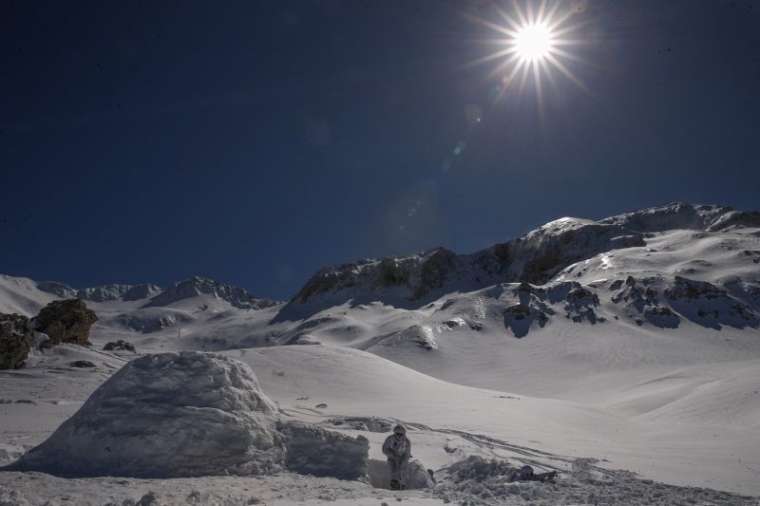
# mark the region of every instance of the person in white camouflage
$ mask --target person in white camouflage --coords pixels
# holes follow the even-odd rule
[[[393,434],[386,439],[383,445],[382,451],[387,457],[390,470],[390,488],[393,490],[401,490],[405,488],[405,481],[407,465],[411,457],[411,442],[406,436],[406,428],[399,424],[394,427]]]

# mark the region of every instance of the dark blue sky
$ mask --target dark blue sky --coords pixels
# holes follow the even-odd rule
[[[318,267],[370,256],[412,252],[440,245],[466,252],[502,241],[558,216],[598,217],[675,200],[727,204],[747,209],[760,207],[760,5],[751,1],[566,1],[559,7],[575,11],[568,23],[578,44],[567,49],[581,61],[565,60],[586,91],[556,71],[544,91],[541,113],[531,81],[493,102],[499,79],[490,75],[494,65],[467,65],[494,49],[482,42],[496,34],[472,20],[472,15],[498,22],[494,1],[482,0],[191,2],[0,2],[0,272],[85,286],[109,282],[168,282],[199,273],[246,287],[258,295],[289,297]]]

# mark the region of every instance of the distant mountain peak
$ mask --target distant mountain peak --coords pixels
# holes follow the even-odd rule
[[[94,302],[149,300],[145,307],[165,306],[184,299],[201,295],[212,295],[224,300],[236,307],[242,309],[260,309],[272,306],[278,303],[272,300],[253,296],[245,289],[222,283],[210,278],[196,275],[184,280],[176,282],[164,289],[154,284],[110,284],[92,287],[77,289],[63,283],[50,281],[37,283],[37,288],[62,298],[77,298]]]
[[[234,306],[241,309],[262,309],[279,303],[269,299],[256,297],[252,295],[245,289],[216,281],[210,278],[196,275],[184,280],[179,281],[168,287],[160,293],[152,297],[146,307],[165,306],[184,299],[201,295],[210,295],[225,300]]]
[[[43,291],[57,296],[63,298],[77,298],[89,301],[98,302],[102,302],[119,300],[132,301],[152,297],[161,291],[160,286],[153,284],[110,284],[78,289],[73,288],[63,283],[51,281],[47,281],[37,283],[37,288]]]

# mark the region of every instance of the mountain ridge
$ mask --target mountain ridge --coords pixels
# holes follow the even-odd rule
[[[459,254],[441,247],[414,255],[363,260],[322,268],[315,273],[288,303],[284,311],[298,315],[315,299],[327,294],[329,300],[323,306],[354,298],[367,302],[382,292],[401,304],[422,305],[451,290],[472,290],[503,282],[524,282],[541,285],[572,264],[607,251],[646,245],[646,235],[674,229],[694,230],[709,233],[737,226],[760,226],[760,212],[738,211],[728,206],[673,203],[620,214],[598,220],[567,217],[556,219],[507,242],[497,244],[469,254]]]

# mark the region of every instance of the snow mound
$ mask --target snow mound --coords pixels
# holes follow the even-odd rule
[[[595,504],[635,506],[670,506],[674,504],[685,504],[725,506],[755,506],[756,498],[737,495],[703,488],[674,486],[639,478],[632,472],[601,468],[594,459],[579,458],[572,461],[569,471],[559,470],[557,477],[550,483],[532,480],[523,481],[522,470],[503,460],[487,460],[479,456],[470,456],[435,473],[439,483],[433,494],[444,502],[484,506],[498,506],[530,504],[551,505],[586,505]]]
[[[422,462],[414,458],[409,461],[402,480],[405,490],[432,489],[435,485],[430,474]],[[372,458],[369,462],[369,479],[370,483],[374,488],[389,489],[391,480],[390,469],[387,461]]]
[[[149,355],[130,362],[93,393],[84,406],[46,441],[23,456],[12,468],[27,471],[39,471],[62,476],[124,476],[158,478],[199,476],[224,474],[253,475],[279,470],[284,458],[284,442],[275,427],[276,406],[260,389],[256,376],[247,365],[224,356],[194,352]]]

